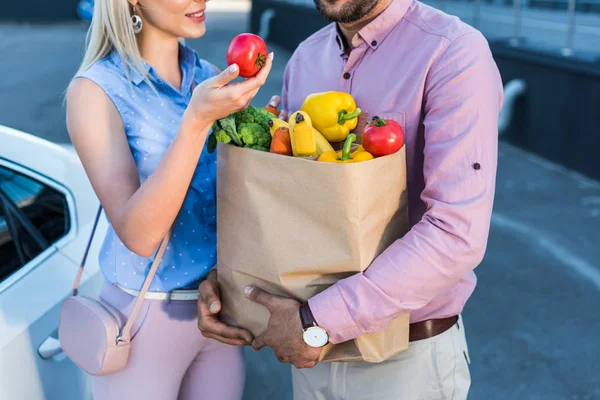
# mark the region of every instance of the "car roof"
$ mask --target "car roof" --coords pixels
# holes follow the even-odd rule
[[[70,145],[60,145],[24,132],[15,129],[0,125],[0,160],[6,160],[26,170],[32,171],[46,179],[50,180],[66,189],[73,197],[77,217],[86,221],[93,218],[98,206],[98,200],[79,158]]]
[[[73,168],[76,170],[82,169],[81,163],[75,152],[68,149],[68,147],[59,145],[35,136],[15,129],[0,125],[0,157],[14,163],[42,174],[55,181],[63,182],[65,173],[68,169]]]

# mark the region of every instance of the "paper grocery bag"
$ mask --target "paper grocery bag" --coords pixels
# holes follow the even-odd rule
[[[277,295],[306,300],[327,288],[339,280],[364,271],[379,254],[408,231],[405,148],[394,154],[365,162],[346,164],[327,163],[219,144],[217,167],[217,261],[222,300],[221,316],[225,322],[248,329],[255,335],[261,334],[267,327],[269,312],[262,306],[247,299],[243,292],[244,287],[251,284]],[[379,333],[366,335],[338,345],[327,345],[322,353],[321,361],[379,362],[397,354],[408,347],[409,314],[398,317]]]

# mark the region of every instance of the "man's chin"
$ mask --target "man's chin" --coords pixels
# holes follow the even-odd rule
[[[323,18],[330,22],[343,23],[350,23],[358,21],[364,16],[365,12],[359,7],[354,6],[351,2],[348,2],[336,0],[314,0],[317,10]],[[377,2],[375,1],[371,7],[371,10]]]
[[[340,22],[343,16],[341,14],[340,6],[335,3],[339,3],[335,0],[314,0],[317,10],[321,16],[330,22]]]
[[[317,6],[317,10],[321,16],[330,22],[342,23],[347,22],[351,22],[346,14],[345,16],[343,12],[335,7],[327,6],[322,8]]]
[[[341,23],[352,23],[357,21],[361,18],[360,16],[352,15],[342,15],[338,13],[326,13],[319,11],[321,16],[330,22]]]

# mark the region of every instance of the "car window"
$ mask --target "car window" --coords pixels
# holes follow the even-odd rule
[[[13,241],[6,222],[6,217],[4,214],[4,209],[0,207],[0,281],[3,279],[13,271],[19,268],[21,264]]]
[[[0,281],[7,277],[30,261],[66,234],[70,228],[67,197],[58,191],[30,177],[4,167],[0,166]]]

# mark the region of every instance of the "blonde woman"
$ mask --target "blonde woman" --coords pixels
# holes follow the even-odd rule
[[[197,288],[216,262],[215,155],[208,154],[205,148],[206,139],[213,121],[246,107],[266,80],[272,64],[272,52],[258,76],[236,83],[229,83],[237,77],[239,68],[235,65],[220,73],[191,49],[180,43],[179,38],[199,38],[205,33],[205,0],[97,0],[84,59],[67,92],[67,123],[70,136],[110,222],[99,259],[106,281],[101,297],[127,317],[161,240],[173,225],[171,239],[150,288],[153,299],[146,300],[133,328],[132,351],[126,368],[118,373],[93,378],[94,399],[155,399],[159,400],[192,399],[241,399],[244,371],[240,345],[249,344],[253,338],[249,332],[223,325],[214,317],[209,321],[227,344],[202,336],[197,326]],[[220,308],[218,303],[209,309],[200,308],[200,314],[214,316]],[[191,300],[174,300],[185,290]]]

